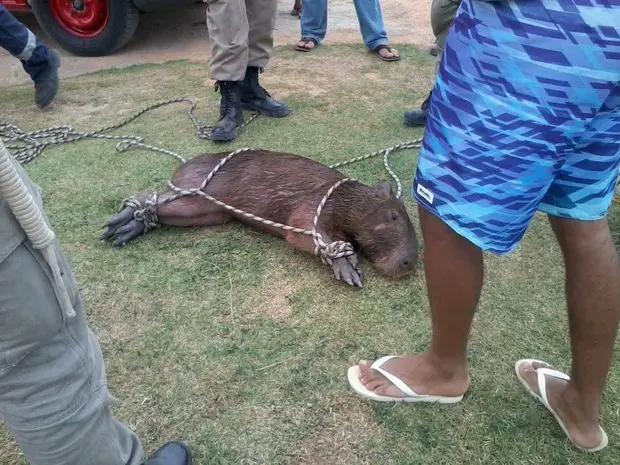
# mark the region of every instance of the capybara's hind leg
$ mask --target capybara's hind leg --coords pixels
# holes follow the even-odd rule
[[[117,247],[125,245],[126,243],[156,227],[163,225],[182,227],[202,227],[227,223],[231,218],[226,211],[204,198],[193,196],[184,196],[165,203],[160,203],[173,195],[172,191],[157,197],[157,206],[153,194],[143,193],[126,200],[123,207],[119,213],[111,217],[106,224],[107,229],[101,237],[102,241],[113,239],[112,245]]]
[[[232,219],[226,210],[206,199],[198,196],[186,196],[158,206],[158,218],[159,224],[178,227],[203,227],[219,225],[226,223]]]
[[[101,240],[108,240],[113,239],[112,245],[116,247],[124,245],[131,240],[155,226],[152,222],[153,215],[150,215],[151,218],[146,217],[145,212],[148,208],[148,202],[153,196],[149,193],[143,193],[125,200],[118,214],[111,217],[105,224],[106,231],[100,237]]]

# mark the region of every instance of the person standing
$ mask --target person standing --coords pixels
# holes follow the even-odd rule
[[[437,73],[442,57],[446,42],[447,36],[460,4],[460,0],[432,0],[431,7],[431,27],[436,40],[436,47],[437,51],[435,65],[435,74]],[[425,126],[428,113],[428,107],[432,93],[431,90],[428,95],[421,105],[419,109],[413,109],[407,110],[404,114],[404,121],[407,126]]]
[[[57,238],[42,226],[50,223],[43,212],[41,193],[18,162],[11,157],[0,138],[0,418],[16,440],[26,460],[33,465],[192,465],[190,451],[185,444],[175,441],[166,443],[142,463],[144,452],[139,437],[111,415],[110,407],[115,402],[108,389],[104,361],[100,347],[87,322],[84,305],[77,283]],[[49,233],[51,241],[45,250],[38,248],[37,242]]]
[[[24,69],[34,83],[35,91],[35,104],[42,109],[50,105],[56,96],[59,88],[58,68],[60,67],[60,57],[55,51],[49,48],[29,29],[12,15],[2,3],[0,3],[0,46],[6,50],[14,57],[20,60]]]
[[[620,319],[620,262],[607,219],[618,177],[620,157],[620,3],[601,0],[577,3],[572,0],[508,0],[497,2],[462,0],[449,34],[431,98],[427,123],[411,191],[417,201],[424,244],[424,264],[432,324],[432,341],[427,351],[406,356],[388,356],[351,366],[347,377],[355,392],[378,401],[394,401],[455,403],[461,400],[471,384],[466,356],[471,325],[482,292],[484,273],[483,252],[502,255],[515,251],[537,211],[546,214],[562,254],[572,362],[570,375],[554,368],[551,362],[528,357],[515,361],[513,371],[527,393],[549,410],[567,437],[580,449],[592,453],[607,447],[608,439],[599,418],[603,390],[609,372]],[[518,334],[528,328],[514,328]]]
[[[220,119],[211,131],[211,141],[230,141],[237,137],[239,128],[244,122],[243,109],[251,110],[268,117],[284,117],[290,113],[289,107],[282,102],[276,100],[259,84],[259,73],[268,65],[273,49],[273,38],[278,4],[277,0],[208,0],[206,13],[211,47],[211,57],[209,68],[211,78],[216,80],[216,89],[221,93],[220,112]]]
[[[397,51],[389,45],[381,8],[380,0],[354,0],[354,4],[364,42],[368,49],[383,61],[397,61],[401,59]],[[298,51],[307,52],[311,50],[323,40],[326,34],[328,11],[328,0],[304,0],[301,15],[301,38],[296,47]]]

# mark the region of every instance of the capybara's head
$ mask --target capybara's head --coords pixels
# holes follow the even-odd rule
[[[355,239],[363,254],[381,274],[393,279],[399,279],[415,271],[418,257],[418,242],[415,230],[402,200],[396,197],[391,188],[389,181],[383,181],[372,187],[373,194],[361,207],[360,217]]]

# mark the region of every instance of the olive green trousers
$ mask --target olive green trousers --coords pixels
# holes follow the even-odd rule
[[[437,72],[441,59],[449,31],[460,4],[460,0],[432,0],[431,7],[431,28],[436,39],[439,52],[436,58],[435,72]]]
[[[88,326],[79,289],[69,264],[58,243],[55,243],[55,253],[67,289],[77,315],[69,319],[60,307],[54,288],[52,272],[41,253],[32,246],[4,199],[0,195],[0,417],[17,442],[27,461],[33,465],[139,465],[143,457],[143,450],[137,435],[112,417],[109,406],[115,401],[108,391],[104,363],[100,346]],[[33,184],[21,166],[12,159],[20,176],[40,207],[42,203],[39,189]]]
[[[238,81],[243,80],[247,67],[254,67],[265,68],[269,61],[273,48],[273,33],[275,28],[278,0],[210,0],[207,4],[207,25],[209,32],[211,55],[209,70],[211,79],[222,81]]]

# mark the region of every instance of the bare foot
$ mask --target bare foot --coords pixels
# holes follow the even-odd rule
[[[433,361],[427,353],[416,354],[416,355],[397,358],[387,361],[381,368],[399,378],[417,394],[456,397],[465,393],[470,386],[470,380],[465,366],[455,369],[448,369]],[[404,393],[381,374],[370,368],[374,361],[360,361],[360,380],[365,387],[379,395],[397,397],[407,397]]]
[[[377,51],[378,54],[385,58],[395,58],[399,56],[399,55],[396,49],[392,48],[383,48]]]
[[[595,448],[601,444],[603,437],[598,421],[598,412],[587,412],[578,394],[572,387],[570,382],[550,376],[546,376],[546,393],[549,404],[562,421],[573,441],[578,445],[587,449]],[[536,370],[543,367],[554,369],[551,365],[536,363],[522,363],[519,367],[520,374],[535,393],[540,395]]]

